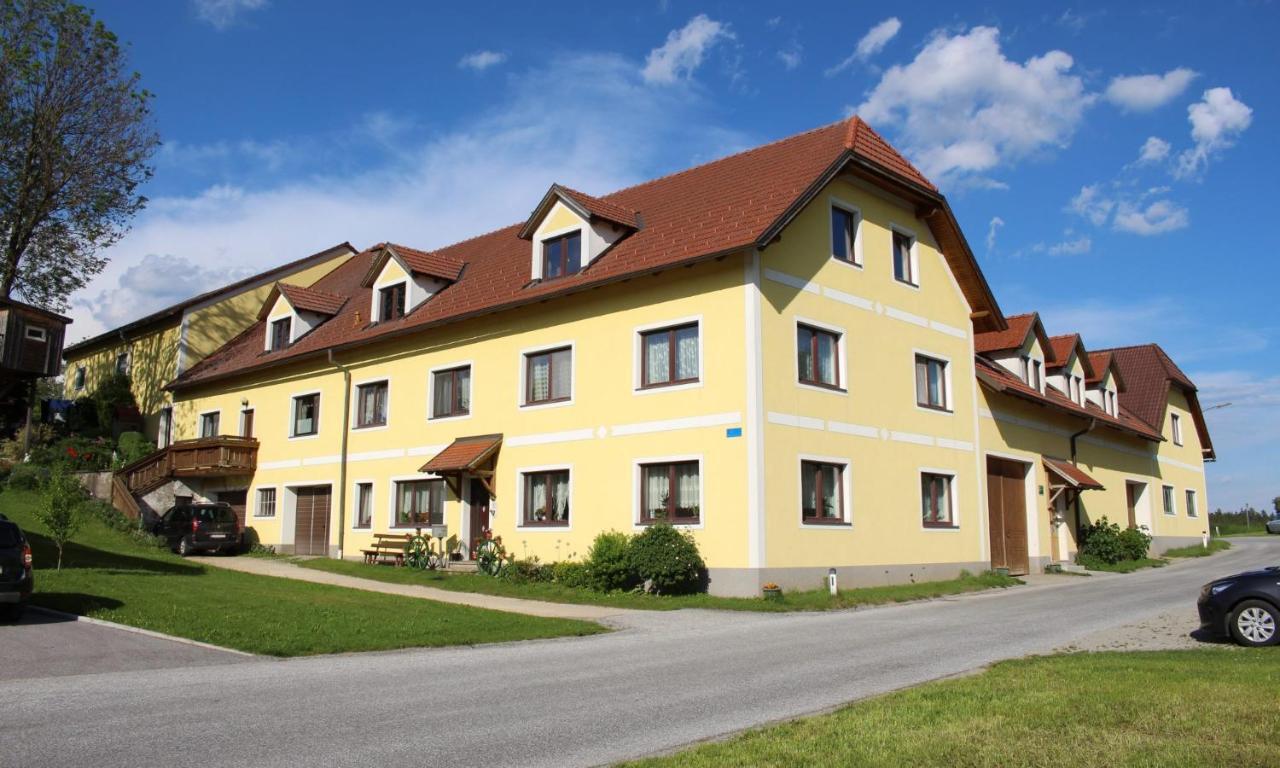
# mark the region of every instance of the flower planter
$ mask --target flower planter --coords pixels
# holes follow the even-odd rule
[[[766,586],[762,588],[763,598],[767,600],[777,600],[782,598],[782,588],[775,586]]]

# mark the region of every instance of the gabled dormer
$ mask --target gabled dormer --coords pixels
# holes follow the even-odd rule
[[[1087,395],[1089,400],[1110,416],[1118,418],[1118,394],[1125,389],[1119,368],[1110,352],[1090,352],[1089,359],[1093,374],[1087,380]]]
[[[1018,377],[1030,387],[1042,393],[1045,387],[1047,364],[1053,361],[1053,351],[1037,312],[1007,317],[1008,330],[982,333],[975,337],[976,351]]]
[[[1084,407],[1086,402],[1085,383],[1094,374],[1088,356],[1079,334],[1069,334],[1050,338],[1049,343],[1053,353],[1054,360],[1048,364],[1048,382],[1079,406]]]
[[[307,333],[340,311],[345,302],[343,297],[315,289],[278,282],[267,297],[259,316],[265,322],[264,351],[274,352],[286,349]]]
[[[361,284],[370,291],[369,318],[373,323],[387,322],[407,315],[432,296],[460,278],[465,264],[454,259],[434,253],[386,243],[374,247],[377,252]]]
[[[640,218],[636,212],[619,205],[556,184],[551,187],[520,230],[519,237],[531,241],[531,279],[538,281],[552,280],[580,272],[606,252],[612,245],[641,227]]]

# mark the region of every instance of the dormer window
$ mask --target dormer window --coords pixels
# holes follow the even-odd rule
[[[1043,383],[1043,363],[1041,360],[1032,358],[1029,356],[1025,355],[1021,357],[1021,375],[1023,380],[1030,387],[1038,391],[1043,392],[1042,381]]]
[[[405,316],[407,283],[399,283],[379,289],[379,323]]]
[[[292,324],[292,317],[284,317],[271,322],[271,332],[270,351],[279,351],[288,347],[291,342]]]
[[[544,280],[553,279],[576,273],[581,270],[581,231],[576,231],[548,239],[543,241],[543,260],[542,275]]]

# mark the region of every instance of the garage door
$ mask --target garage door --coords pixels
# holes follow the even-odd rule
[[[296,488],[294,554],[327,556],[329,536],[328,532],[331,501],[330,486],[311,486]]]
[[[217,501],[229,504],[235,514],[240,530],[244,531],[246,524],[246,510],[247,490],[238,490],[236,491],[223,491],[217,493]]]
[[[992,568],[1008,568],[1011,574],[1025,574],[1029,572],[1029,551],[1027,539],[1026,506],[1026,465],[1019,462],[1009,461],[988,457],[987,485]]]

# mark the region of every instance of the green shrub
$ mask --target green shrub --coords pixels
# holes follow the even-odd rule
[[[109,528],[123,532],[130,532],[139,527],[138,522],[131,520],[110,504],[104,501],[91,498],[84,502],[82,509],[87,515],[97,519]]]
[[[156,451],[156,446],[141,433],[132,431],[127,431],[120,434],[117,444],[117,465],[123,466],[138,460]]]
[[[1112,565],[1125,560],[1140,560],[1146,558],[1152,539],[1144,529],[1123,529],[1103,516],[1097,521],[1085,527],[1082,532],[1082,543],[1080,549],[1080,556],[1089,558],[1096,562]],[[1084,565],[1084,559],[1077,559]]]
[[[1146,532],[1145,527],[1140,528],[1128,528],[1121,531],[1119,538],[1125,560],[1141,560],[1147,557],[1152,540],[1151,536]]]
[[[553,578],[553,571],[552,567],[542,564],[536,556],[529,559],[511,561],[501,574],[501,577],[516,583],[550,582]]]
[[[22,463],[14,466],[9,474],[8,485],[11,489],[26,490],[35,490],[40,487],[48,476],[49,470],[46,466],[42,466],[31,463]]]
[[[589,551],[585,566],[585,574],[586,584],[592,589],[603,592],[631,589],[637,582],[631,567],[629,553],[632,537],[627,534],[615,531],[606,531],[597,535]]]
[[[70,471],[102,471],[110,468],[113,460],[114,447],[112,443],[104,438],[93,438],[78,436],[73,436],[33,449],[30,455],[30,463],[42,465],[48,467],[57,464],[66,466]]]
[[[705,565],[691,535],[664,524],[651,525],[632,539],[628,548],[628,560],[632,574],[646,591],[661,594],[680,594],[699,591],[705,587]]]
[[[551,568],[554,581],[564,586],[572,588],[589,588],[589,573],[586,563],[573,561],[563,561],[552,564]]]
[[[120,409],[137,410],[137,403],[133,394],[129,375],[121,373],[114,373],[99,382],[91,397],[96,409],[96,418],[97,424],[104,434],[110,434],[116,419],[117,413]]]

